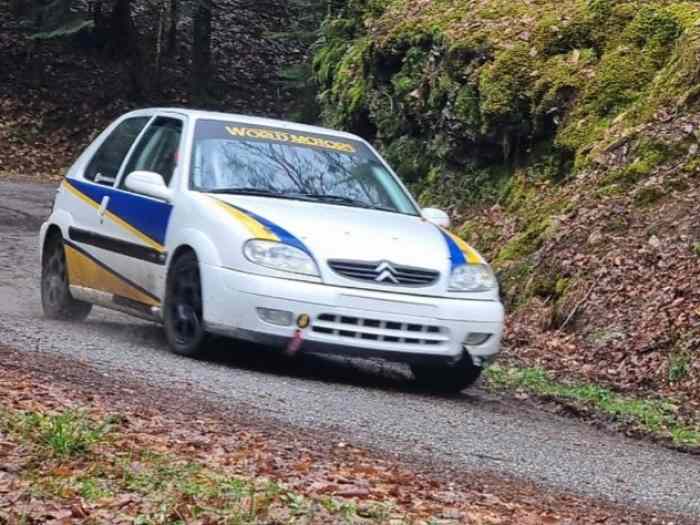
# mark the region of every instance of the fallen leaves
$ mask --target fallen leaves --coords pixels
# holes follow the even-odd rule
[[[600,384],[622,392],[634,392],[643,396],[672,398],[689,414],[700,414],[700,260],[691,247],[700,240],[700,189],[696,175],[665,167],[653,175],[654,184],[664,188],[664,197],[651,206],[639,207],[634,204],[633,190],[604,198],[595,191],[608,171],[586,175],[563,186],[543,185],[537,196],[541,202],[575,202],[568,213],[557,215],[557,229],[531,259],[532,266],[520,284],[515,284],[514,299],[520,300],[526,284],[540,287],[508,316],[504,342],[506,356],[519,366],[544,368],[560,379]],[[520,216],[501,207],[493,207],[480,219],[470,221],[469,231],[494,232],[498,238],[489,240],[496,255],[506,241],[518,235]],[[678,132],[692,120],[693,130],[700,126],[700,116],[690,115],[647,130],[658,138]],[[511,264],[528,264],[528,260],[517,260]]]
[[[180,412],[187,407],[187,399],[179,399],[178,411],[167,411],[168,401],[159,402],[160,391],[144,385],[98,387],[105,378],[85,367],[76,378],[91,386],[84,389],[80,383],[63,384],[71,364],[40,354],[31,355],[33,373],[25,370],[24,355],[0,347],[0,444],[4,461],[0,467],[0,522],[13,520],[21,514],[41,523],[71,523],[92,522],[133,523],[136,516],[161,516],[158,520],[208,524],[221,522],[228,511],[264,521],[288,522],[300,517],[314,523],[376,519],[398,523],[436,520],[481,524],[587,522],[624,523],[648,522],[648,516],[583,498],[546,495],[526,485],[471,473],[470,483],[441,481],[406,465],[345,441],[324,440],[323,434],[308,435],[300,429],[262,427],[217,415],[192,417]],[[110,430],[83,453],[68,457],[46,456],[46,445],[30,433],[19,439],[18,427],[7,424],[8,419],[32,412],[59,415],[67,410],[85,415],[88,427],[110,423]],[[17,463],[18,468],[8,471],[5,465]],[[40,363],[44,360],[53,360],[43,368]]]

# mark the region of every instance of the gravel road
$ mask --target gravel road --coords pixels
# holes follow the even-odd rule
[[[389,451],[401,451],[422,459],[446,461],[462,471],[488,471],[535,482],[553,488],[666,511],[686,513],[700,518],[700,457],[683,454],[599,430],[578,421],[551,415],[477,388],[457,398],[442,398],[413,391],[407,369],[377,362],[306,356],[301,364],[292,364],[261,349],[220,341],[205,360],[188,360],[169,353],[159,327],[97,308],[84,324],[68,324],[44,320],[39,301],[37,231],[48,214],[55,189],[51,186],[3,181],[0,185],[0,342],[27,352],[50,352],[87,362],[111,377],[136,378],[175,389],[184,388],[199,390],[224,407],[245,407],[263,416],[308,428],[333,429],[353,441]]]

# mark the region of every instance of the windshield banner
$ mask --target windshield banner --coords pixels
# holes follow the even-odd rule
[[[198,122],[196,136],[200,139],[228,139],[235,138],[269,142],[284,143],[318,148],[350,154],[356,153],[356,146],[349,142],[336,140],[315,134],[299,133],[272,128],[250,127],[219,121],[206,120]]]

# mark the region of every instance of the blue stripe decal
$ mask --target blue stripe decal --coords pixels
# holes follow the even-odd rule
[[[278,237],[281,242],[297,248],[306,253],[313,258],[313,255],[303,242],[287,230],[272,222],[250,211],[237,206],[231,205],[231,206],[248,215],[260,223]]]
[[[104,196],[109,196],[110,200],[107,210],[129,224],[144,235],[164,246],[167,228],[173,208],[171,204],[166,203],[97,184],[89,183],[69,178],[70,183],[83,194],[99,205]]]
[[[461,251],[459,247],[450,236],[445,233],[442,229],[438,228],[441,234],[445,240],[448,246],[451,262],[452,271],[459,266],[466,264],[466,259],[463,252]]]

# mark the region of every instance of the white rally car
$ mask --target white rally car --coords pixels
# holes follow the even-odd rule
[[[201,351],[209,333],[304,352],[331,352],[381,357],[410,363],[417,380],[428,386],[457,392],[477,380],[483,366],[494,358],[500,347],[504,315],[493,271],[475,250],[447,230],[448,217],[437,209],[421,209],[383,159],[368,143],[354,135],[280,121],[182,109],[149,109],[128,113],[113,123],[77,159],[60,186],[51,215],[41,229],[42,276],[40,293],[47,318],[85,319],[94,304],[162,323],[173,351],[190,357]]]

